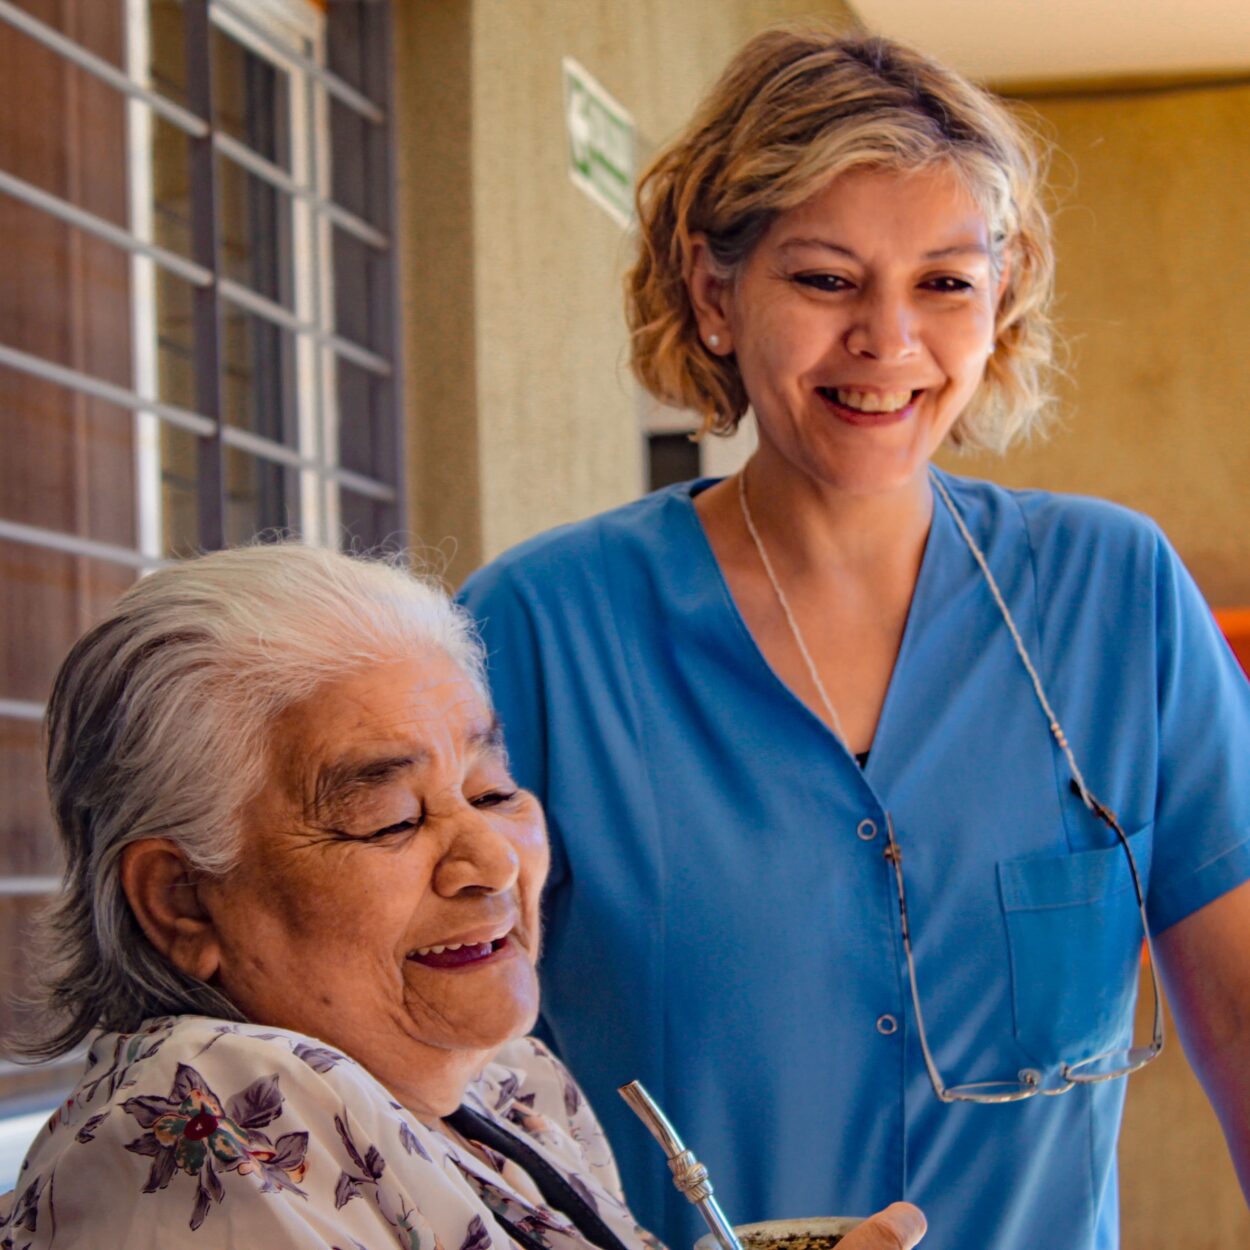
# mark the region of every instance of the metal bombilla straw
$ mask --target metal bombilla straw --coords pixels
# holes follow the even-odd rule
[[[665,1152],[675,1186],[698,1210],[722,1250],[742,1250],[741,1244],[713,1196],[713,1188],[705,1168],[685,1146],[671,1124],[639,1081],[633,1081],[617,1089],[621,1096],[640,1119]]]

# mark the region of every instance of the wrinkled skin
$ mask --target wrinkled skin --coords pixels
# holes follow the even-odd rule
[[[270,782],[245,810],[239,868],[199,889],[214,922],[216,967],[212,980],[253,1020],[304,1032],[343,1049],[418,1113],[443,1114],[457,1106],[464,1086],[499,1044],[530,1029],[537,1015],[538,902],[548,863],[544,821],[536,799],[514,785],[489,710],[457,665],[439,650],[417,659],[399,661],[327,684],[278,719],[270,745]],[[503,947],[488,957],[460,967],[430,967],[411,957],[419,948],[504,938]]]

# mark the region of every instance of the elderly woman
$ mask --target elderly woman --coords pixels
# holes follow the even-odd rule
[[[925,57],[885,40],[794,28],[765,32],[743,48],[685,129],[660,152],[640,182],[638,252],[626,295],[636,374],[659,400],[697,410],[713,434],[732,431],[751,408],[759,444],[742,473],[685,484],[526,543],[469,580],[463,599],[480,619],[492,658],[491,682],[518,778],[545,802],[554,844],[543,1002],[546,1031],[601,1105],[636,1210],[678,1244],[690,1218],[651,1167],[644,1136],[604,1098],[620,1071],[636,1072],[700,1144],[701,1156],[750,1220],[801,1210],[872,1209],[900,1192],[926,1209],[933,1245],[1108,1250],[1117,1243],[1115,1146],[1126,1075],[1159,1052],[1162,1020],[1133,1047],[1132,1020],[1144,922],[1170,989],[1182,1040],[1221,1118],[1244,1186],[1250,1191],[1250,806],[1250,693],[1185,569],[1152,523],[1106,503],[997,488],[931,467],[941,445],[1002,449],[1035,426],[1045,404],[1051,255],[1037,156],[1027,135],[998,101]]]
[[[59,673],[48,714],[49,786],[68,861],[64,895],[47,928],[55,1027],[37,1050],[61,1055],[91,1036],[83,1079],[31,1148],[15,1191],[0,1208],[3,1250],[286,1247],[478,1250],[514,1242],[525,1250],[632,1250],[655,1245],[626,1209],[609,1148],[577,1087],[541,1043],[523,1036],[537,1015],[538,900],[549,862],[541,809],[512,779],[482,679],[482,653],[465,616],[439,591],[395,567],[289,545],[219,553],[161,571],[137,584],[75,647]],[[843,1243],[864,1250],[916,1244],[924,1221],[901,1205],[864,1225]]]

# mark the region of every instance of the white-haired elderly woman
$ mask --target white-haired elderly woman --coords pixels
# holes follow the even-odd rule
[[[575,1083],[541,1044],[524,1036],[537,1015],[538,898],[549,864],[542,810],[512,779],[482,678],[482,650],[464,616],[439,590],[392,565],[290,545],[221,552],[162,570],[138,583],[72,650],[56,680],[47,718],[49,790],[67,859],[63,896],[47,919],[49,1029],[28,1050],[58,1056],[90,1037],[83,1078],[31,1147],[14,1192],[0,1202],[2,1250],[140,1250],[144,1247],[483,1250],[515,1243],[526,1250],[635,1250],[656,1244],[627,1211],[609,1147]],[[865,1224],[842,1244],[862,1250],[915,1245],[924,1223],[914,1208],[898,1207]]]

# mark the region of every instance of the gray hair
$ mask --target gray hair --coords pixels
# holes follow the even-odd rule
[[[120,876],[121,852],[130,843],[157,835],[173,840],[193,870],[216,875],[231,867],[238,853],[240,811],[266,781],[266,735],[276,714],[312,695],[320,684],[375,664],[439,648],[458,664],[487,702],[484,654],[470,619],[436,584],[410,573],[398,560],[355,557],[287,542],[217,552],[162,569],[138,582],[71,650],[57,676],[46,716],[48,787],[67,862],[62,893],[44,917],[38,941],[45,959],[41,1004],[49,1016],[44,1032],[21,1041],[23,1052],[44,1059],[68,1052],[96,1027],[127,1032],[155,1014],[194,1013],[240,1020],[238,1011],[218,990],[178,970],[147,941],[125,897]]]

